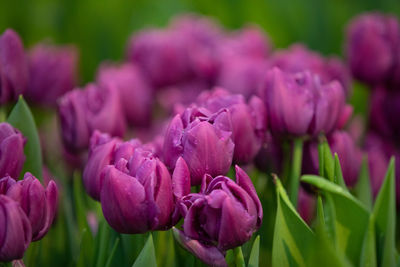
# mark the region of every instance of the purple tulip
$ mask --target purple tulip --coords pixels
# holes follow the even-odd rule
[[[11,198],[20,204],[20,205],[30,221],[32,233],[32,241],[40,240],[48,231],[54,219],[56,213],[58,200],[58,192],[57,187],[54,181],[50,181],[46,189],[42,186],[39,180],[34,177],[31,173],[26,173],[23,180],[16,181],[10,177],[7,177],[0,179],[0,187],[6,190],[4,194]]]
[[[162,30],[147,30],[134,35],[131,39],[128,46],[127,56],[130,61],[140,67],[153,86],[157,87],[157,88],[174,84],[187,79],[190,74],[190,70],[188,64],[188,58],[184,44],[183,36],[179,35],[172,31]]]
[[[24,149],[24,145],[26,141],[22,134],[17,130],[7,123],[3,122],[4,123],[0,123],[0,177],[9,176],[13,177],[14,179],[18,179],[19,176],[25,161]]]
[[[75,47],[71,46],[56,46],[42,43],[37,45],[30,51],[28,60],[29,64],[30,78],[29,84],[26,93],[27,98],[37,103],[47,106],[56,106],[56,102],[58,98],[75,87],[77,81],[78,53]]]
[[[351,89],[351,79],[349,71],[344,63],[340,59],[333,57],[325,59],[319,54],[308,49],[301,44],[294,44],[287,50],[277,52],[271,59],[271,64],[281,69],[282,71],[294,74],[300,72],[308,71],[319,76],[323,84],[329,83],[335,80],[340,82],[344,91],[345,95],[349,96]]]
[[[316,200],[316,198],[301,187],[299,188],[298,203],[298,211],[302,219],[309,224],[311,224],[315,216]]]
[[[242,95],[233,95],[222,89],[216,88],[215,90],[203,92],[198,99],[198,104],[206,108],[214,113],[225,109],[229,111],[231,115],[232,125],[232,139],[235,145],[233,160],[237,163],[250,163],[259,151],[264,140],[267,125],[265,108],[262,101],[258,97],[254,96],[251,98],[248,105]]]
[[[350,23],[347,34],[347,54],[351,70],[354,77],[369,84],[374,85],[386,82],[392,76],[399,57],[400,49],[400,27],[398,21],[395,16],[390,16],[377,13],[368,13],[355,17]]]
[[[97,76],[97,80],[100,84],[117,89],[124,112],[128,122],[135,126],[146,126],[150,123],[153,100],[153,95],[152,88],[147,83],[137,66],[130,64],[125,64],[120,66],[106,65],[102,65],[99,70]],[[111,87],[113,83],[116,87]]]
[[[0,103],[3,104],[9,101],[15,100],[19,95],[24,93],[28,84],[28,77],[29,77],[27,61],[25,55],[23,44],[18,34],[11,29],[7,29],[0,37]]]
[[[203,176],[207,173],[214,176],[227,173],[231,165],[234,148],[234,144],[231,139],[232,131],[232,123],[229,111],[223,110],[213,113],[204,108],[193,107],[188,108],[181,114],[176,115],[172,120],[165,134],[164,147],[164,161],[170,169],[174,168],[177,159],[182,156],[189,167],[191,175],[191,185],[199,185]]]
[[[131,234],[144,233],[151,230],[166,230],[172,226],[172,213],[174,209],[174,201],[173,197],[171,177],[166,167],[159,159],[154,157],[150,152],[140,149],[136,149],[129,161],[121,157],[114,165],[109,165],[105,167],[100,198],[104,216],[109,224],[118,232]]]
[[[337,125],[344,108],[345,98],[340,84],[336,81],[324,85],[320,82],[319,77],[307,72],[298,73],[294,75],[284,73],[279,68],[273,68],[267,75],[265,84],[262,89],[261,94],[266,104],[268,120],[271,131],[274,135],[281,136],[303,136],[307,135],[316,136],[321,133],[328,134],[334,130]]]
[[[83,172],[83,183],[87,193],[95,200],[100,200],[101,186],[104,176],[102,173],[103,169],[108,165],[116,163],[120,158],[129,159],[137,148],[141,145],[140,141],[133,139],[131,141],[125,142],[117,138],[112,138],[107,134],[103,134],[98,131],[95,131],[90,140],[89,156]]]
[[[32,234],[31,231],[31,226],[28,217],[17,202],[7,196],[3,195],[1,191],[1,183],[0,185],[0,261],[6,262],[22,258],[31,241]]]
[[[93,84],[89,84],[82,90],[76,89],[64,95],[59,102],[59,113],[61,125],[63,141],[67,149],[73,153],[77,153],[87,148],[89,144],[89,140],[92,134],[96,130],[108,133],[113,136],[123,136],[125,129],[125,121],[119,100],[119,96],[112,86],[99,87]]]
[[[268,66],[267,62],[263,60],[244,57],[233,56],[228,58],[224,60],[221,69],[220,74],[217,81],[217,85],[227,89],[229,91],[236,94],[242,94],[246,99],[250,99],[251,96],[256,94],[261,86]]]
[[[184,219],[183,230],[178,237],[179,242],[203,261],[208,264],[217,264],[223,257],[225,251],[241,245],[250,239],[252,235],[261,225],[263,214],[261,203],[258,197],[254,187],[249,177],[243,170],[236,166],[236,183],[229,178],[224,176],[218,176],[214,178],[206,174],[203,178],[200,193],[192,193],[185,196],[181,199],[180,205],[180,209]],[[208,250],[211,253],[203,253]],[[214,245],[218,250],[212,248]]]

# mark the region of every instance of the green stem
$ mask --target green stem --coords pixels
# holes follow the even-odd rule
[[[298,193],[300,181],[299,179],[301,174],[302,159],[303,149],[303,140],[300,138],[296,138],[293,142],[293,150],[292,161],[290,179],[289,184],[290,182],[290,199],[295,208],[296,206],[297,208]]]

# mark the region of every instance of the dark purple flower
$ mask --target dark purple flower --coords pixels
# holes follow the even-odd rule
[[[218,176],[214,178],[209,175],[204,175],[202,183],[200,193],[192,193],[185,196],[181,199],[180,206],[181,212],[184,218],[183,230],[178,237],[181,244],[207,264],[215,264],[221,260],[225,251],[241,245],[250,239],[253,233],[260,227],[263,216],[262,206],[254,187],[249,177],[243,170],[236,166],[236,183],[229,178],[224,176]],[[217,250],[211,248],[216,246]],[[202,253],[208,251],[212,253]]]
[[[301,187],[299,188],[298,203],[298,211],[302,219],[309,224],[311,224],[311,223],[314,218],[315,214],[316,202],[316,198]]]
[[[267,126],[267,119],[264,105],[260,98],[253,96],[247,104],[242,95],[233,95],[222,89],[217,88],[212,91],[203,92],[198,99],[198,105],[206,108],[214,113],[225,109],[230,112],[232,123],[232,139],[235,145],[233,160],[237,163],[241,163],[242,164],[251,162],[260,149],[264,139]]]
[[[308,135],[315,136],[321,133],[329,134],[337,126],[342,114],[345,102],[345,99],[341,85],[336,81],[326,84],[321,84],[319,77],[307,72],[298,73],[293,75],[285,73],[277,68],[273,68],[267,75],[265,83],[261,91],[261,94],[266,104],[268,120],[271,131],[274,135],[281,136],[303,136]]]
[[[21,133],[9,124],[4,122],[0,124],[0,177],[4,177],[9,175],[15,179],[18,179],[23,166],[25,161],[24,149],[25,139]]]
[[[54,219],[56,213],[58,200],[58,192],[57,187],[54,181],[50,181],[46,189],[42,186],[39,180],[35,178],[32,174],[26,173],[23,180],[17,181],[8,176],[4,178],[0,179],[0,192],[3,191],[3,193],[14,200],[19,203],[22,209],[28,217],[31,225],[32,235],[32,241],[40,240],[48,231]]]
[[[128,45],[127,56],[130,61],[140,67],[153,86],[158,88],[174,84],[186,80],[190,72],[188,64],[188,57],[182,36],[172,31],[164,30],[147,30],[134,35],[131,39]]]
[[[279,67],[283,72],[294,73],[308,71],[319,76],[323,84],[329,83],[335,80],[340,82],[344,91],[345,95],[349,96],[351,89],[351,79],[349,71],[344,63],[339,59],[334,57],[324,58],[319,54],[308,49],[301,44],[294,44],[287,50],[280,51],[275,54],[271,60],[272,66]]]
[[[222,64],[220,73],[217,81],[217,85],[227,89],[229,91],[236,94],[241,94],[247,99],[256,94],[261,86],[267,70],[268,70],[268,65],[266,61],[258,59],[254,59],[249,57],[243,57],[233,56],[225,59]]]
[[[72,152],[76,153],[88,148],[90,136],[96,130],[107,133],[113,136],[123,136],[125,129],[125,118],[122,112],[118,94],[116,90],[109,87],[113,86],[105,86],[99,87],[94,84],[89,84],[82,90],[76,89],[64,95],[59,102],[59,114],[60,118],[63,141],[67,149]]]
[[[19,95],[24,93],[27,87],[29,74],[27,62],[24,50],[23,44],[18,34],[11,29],[7,29],[0,37],[0,103],[3,104],[9,101],[15,100]]]
[[[120,66],[116,66],[105,64],[100,67],[97,76],[97,81],[102,85],[108,86],[117,90],[120,97],[120,103],[121,103],[128,122],[135,126],[146,126],[150,123],[153,101],[153,91],[144,78],[138,67],[132,64],[125,64]],[[112,87],[113,83],[116,87]]]
[[[31,227],[29,220],[27,216],[18,203],[9,197],[1,194],[1,184],[0,186],[0,261],[5,262],[13,260],[22,258],[31,241],[32,236]]]
[[[171,177],[165,165],[148,151],[136,149],[133,154],[128,160],[121,158],[113,165],[105,166],[100,197],[104,216],[109,224],[118,232],[131,234],[144,233],[151,230],[166,230],[172,226],[172,213],[174,209],[174,201],[172,187]]]
[[[214,113],[204,108],[190,107],[181,114],[176,115],[172,120],[166,132],[164,143],[164,161],[170,169],[174,168],[176,161],[179,157],[183,157],[189,167],[191,175],[191,185],[199,185],[203,176],[207,173],[214,176],[227,173],[231,165],[234,148],[234,144],[231,139],[232,131],[232,125],[229,111],[224,110]]]
[[[101,186],[104,176],[102,172],[107,165],[111,165],[117,162],[121,158],[128,160],[132,155],[136,148],[142,145],[139,140],[133,139],[127,142],[123,142],[117,138],[112,138],[107,134],[103,134],[98,131],[95,131],[90,140],[89,156],[83,172],[83,183],[87,193],[95,200],[100,200]]]
[[[47,106],[55,106],[58,98],[75,87],[77,78],[78,53],[75,47],[71,46],[57,46],[43,43],[37,45],[30,51],[28,60],[29,64],[30,78],[29,84],[26,93],[27,98],[37,103]]]
[[[389,79],[393,74],[399,57],[400,49],[400,28],[396,17],[377,13],[368,13],[355,17],[350,23],[347,33],[347,54],[351,70],[354,77],[372,85],[383,83]]]

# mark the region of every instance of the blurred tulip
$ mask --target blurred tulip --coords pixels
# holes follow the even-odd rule
[[[286,50],[279,51],[272,57],[271,62],[272,65],[279,68],[285,72],[295,74],[295,73],[308,71],[319,76],[323,84],[329,83],[335,80],[340,82],[346,96],[349,96],[351,92],[351,79],[349,71],[344,63],[339,59],[334,57],[324,58],[319,54],[306,48],[303,44],[294,44]]]
[[[18,202],[28,217],[31,225],[32,233],[32,241],[40,240],[48,231],[54,219],[57,210],[58,200],[58,190],[54,181],[50,181],[46,189],[42,186],[39,180],[34,177],[31,173],[26,173],[23,180],[17,182],[10,177],[5,177],[0,180],[0,184],[6,184],[6,191],[4,194]]]
[[[18,179],[23,166],[25,161],[24,147],[26,140],[20,132],[4,121],[3,123],[0,123],[0,177],[4,177],[9,175],[15,179]]]
[[[125,121],[119,100],[119,96],[113,86],[98,87],[96,84],[89,84],[82,90],[76,89],[64,95],[59,102],[59,114],[64,145],[72,153],[78,153],[88,148],[89,144],[89,140],[93,132],[97,130],[107,133],[113,136],[123,136],[125,129]]]
[[[222,89],[217,88],[212,91],[203,92],[198,99],[198,104],[204,107],[214,113],[225,109],[228,110],[231,116],[232,126],[232,139],[235,145],[233,160],[237,163],[243,164],[250,163],[254,158],[260,149],[264,139],[267,126],[267,121],[265,108],[263,102],[258,97],[254,96],[251,98],[248,105],[242,95],[233,95]]]
[[[227,173],[231,165],[234,148],[234,144],[231,139],[232,131],[232,124],[230,115],[228,111],[222,110],[214,114],[205,108],[189,107],[181,114],[176,115],[172,120],[166,132],[164,142],[164,160],[166,164],[170,169],[174,168],[177,159],[182,156],[189,167],[191,175],[191,185],[199,185],[204,174],[207,173],[214,176]]]
[[[22,258],[31,241],[32,236],[31,227],[29,220],[25,213],[17,202],[7,196],[3,195],[0,190],[0,262],[7,262],[13,260]],[[1,190],[1,184],[0,187]]]
[[[57,100],[61,96],[75,87],[77,80],[78,53],[75,47],[71,46],[57,46],[43,43],[37,45],[30,51],[28,59],[30,75],[30,79],[26,94],[28,99],[45,106],[56,106]]]
[[[7,29],[0,37],[0,103],[3,104],[13,100],[16,100],[19,95],[24,93],[27,87],[29,78],[28,67],[23,44],[18,34],[11,29]]]
[[[351,70],[354,77],[371,85],[381,84],[388,80],[393,74],[394,68],[399,57],[400,49],[400,27],[396,17],[377,13],[368,13],[355,17],[349,24],[347,34],[347,54]]]
[[[174,209],[174,201],[173,197],[171,177],[166,167],[159,159],[152,156],[151,152],[137,149],[129,161],[121,157],[114,165],[108,165],[104,170],[104,177],[101,192],[101,202],[104,216],[110,225],[118,232],[133,234],[144,233],[151,230],[166,230],[172,226],[172,213]]]
[[[206,263],[211,264],[217,260],[218,262],[225,251],[234,248],[243,244],[250,239],[253,233],[260,227],[263,216],[262,206],[251,180],[243,170],[236,166],[236,183],[229,178],[224,176],[219,176],[212,178],[209,174],[203,177],[200,193],[192,193],[183,197],[180,204],[181,212],[184,218],[183,231],[180,235],[179,241],[185,247]],[[218,250],[212,249],[213,244]],[[208,250],[211,253],[203,253]]]
[[[335,129],[342,114],[345,102],[343,91],[340,84],[336,81],[323,85],[320,82],[318,77],[308,72],[304,72],[293,75],[284,73],[279,68],[273,68],[267,75],[265,83],[262,89],[261,94],[266,104],[268,120],[271,131],[274,135],[294,137],[309,135],[316,136],[322,133],[328,134]]]
[[[137,126],[146,126],[150,123],[153,101],[153,94],[152,89],[142,75],[138,67],[132,64],[126,64],[118,66],[103,64],[100,68],[97,75],[97,81],[101,84],[117,90],[120,98],[120,103],[122,104],[124,112],[128,122],[132,125]],[[115,87],[112,86],[114,83]]]
[[[313,219],[314,219],[315,214],[316,202],[316,198],[301,187],[299,188],[298,203],[298,211],[301,217],[307,224],[311,224]]]

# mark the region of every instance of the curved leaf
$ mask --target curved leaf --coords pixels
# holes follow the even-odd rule
[[[155,250],[152,235],[150,232],[148,239],[145,244],[141,252],[135,262],[134,261],[133,267],[142,267],[157,266],[155,252]]]
[[[253,244],[250,255],[248,263],[248,267],[258,267],[259,265],[259,256],[260,240],[260,236],[258,235],[254,241]]]

